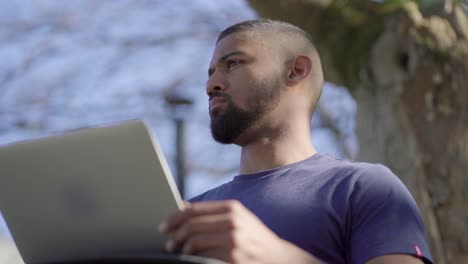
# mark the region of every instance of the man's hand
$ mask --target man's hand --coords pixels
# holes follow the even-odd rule
[[[214,258],[232,263],[319,263],[317,259],[303,250],[280,238],[269,229],[252,213],[239,202],[234,200],[228,201],[204,202],[190,204],[186,203],[184,210],[173,215],[165,222],[160,225],[160,231],[170,236],[165,248],[170,252],[181,251],[186,254],[191,254]]]

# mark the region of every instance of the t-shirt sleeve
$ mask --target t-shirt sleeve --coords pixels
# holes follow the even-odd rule
[[[387,168],[381,165],[371,165],[361,173],[356,181],[349,200],[350,216],[349,263],[358,264],[364,263],[372,258],[389,254],[409,254],[420,258],[426,263],[433,263],[419,210],[412,196],[402,182]]]

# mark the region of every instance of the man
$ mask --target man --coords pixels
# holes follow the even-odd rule
[[[209,70],[209,79],[206,85],[213,138],[220,143],[241,145],[240,172],[232,181],[192,199],[181,212],[177,213],[160,225],[160,231],[169,235],[167,250],[216,258],[232,263],[368,263],[431,263],[431,257],[417,206],[408,191],[393,173],[381,165],[341,160],[317,153],[311,142],[310,129],[312,114],[320,96],[323,84],[323,75],[319,57],[309,35],[295,26],[283,22],[268,20],[252,20],[233,25],[222,32],[218,38]]]

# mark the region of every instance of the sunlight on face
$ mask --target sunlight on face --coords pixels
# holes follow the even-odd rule
[[[248,34],[242,33],[234,33],[231,35],[227,36],[219,42],[215,50],[213,58],[214,63],[209,70],[210,78],[216,78],[215,81],[209,80],[207,88],[210,98],[222,97],[225,101],[224,108],[219,107],[210,111],[212,136],[215,140],[225,144],[236,143],[236,139],[258,121],[267,112],[273,109],[278,105],[279,101],[280,86],[281,80],[279,75],[270,71],[268,65],[261,65],[266,62],[261,60],[261,48]],[[259,76],[259,68],[263,70],[263,76]]]

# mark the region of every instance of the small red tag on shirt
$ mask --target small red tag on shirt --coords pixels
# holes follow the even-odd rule
[[[414,245],[414,249],[416,253],[417,258],[418,257],[422,257],[422,252],[418,244],[414,244],[413,247]]]

